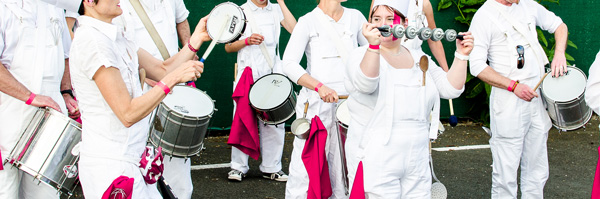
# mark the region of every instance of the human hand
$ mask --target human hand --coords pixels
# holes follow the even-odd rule
[[[66,93],[64,94],[62,94],[64,100],[68,111],[68,116],[72,119],[76,119],[80,117],[80,112],[79,110],[77,101],[70,95]]]
[[[259,45],[264,41],[264,37],[262,35],[255,33],[253,33],[250,37],[246,38],[246,41],[248,45]]]
[[[336,91],[324,85],[318,89],[318,93],[321,99],[325,102],[330,103],[337,102],[339,98]]]
[[[56,110],[60,112],[62,112],[59,105],[50,97],[42,95],[36,95],[34,98],[34,99],[31,104],[32,106],[41,107],[49,107]]]
[[[380,31],[375,27],[378,27],[374,24],[368,23],[364,23],[362,27],[362,33],[364,37],[365,37],[370,45],[380,45],[381,43],[381,35]]]
[[[474,38],[471,33],[472,32],[461,32],[457,34],[464,35],[464,40],[462,40],[456,39],[456,51],[461,54],[467,56],[470,54],[473,48],[474,44]]]
[[[519,83],[514,89],[514,94],[521,99],[522,99],[529,102],[535,97],[538,97],[538,94],[527,85],[525,84]]]
[[[203,68],[204,66],[202,62],[189,60],[180,66],[169,74],[167,75],[171,75],[175,77],[178,83],[182,83],[190,81],[194,81],[198,80],[196,79],[201,77],[201,73],[203,72]]]
[[[565,72],[567,72],[567,67],[566,58],[564,53],[555,53],[551,65],[551,73],[553,77],[556,77],[565,75]]]
[[[210,41],[211,39],[207,31],[206,27],[208,16],[204,16],[206,17],[201,18],[196,26],[194,31],[193,34],[197,34],[197,36],[199,36],[202,42]]]

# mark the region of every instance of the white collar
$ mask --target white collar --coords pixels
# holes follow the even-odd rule
[[[118,33],[118,28],[116,25],[107,23],[91,17],[87,16],[81,16],[77,18],[77,20],[80,26],[90,26],[96,29],[105,35],[113,41],[115,41]]]
[[[253,11],[257,11],[259,8],[258,6],[254,4],[251,0],[247,0],[247,2],[249,5],[251,10]],[[271,2],[267,0],[267,5],[263,8],[266,9],[269,11],[273,10],[272,9],[272,4]]]

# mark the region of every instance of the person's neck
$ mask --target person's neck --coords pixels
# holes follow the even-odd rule
[[[401,53],[403,49],[402,45],[401,44],[401,39],[396,39],[398,40],[387,42],[382,42],[380,46],[381,46],[381,51],[393,55],[397,55]]]
[[[501,5],[510,6],[514,3],[509,2],[505,0],[496,0],[497,2],[503,4]]]
[[[339,21],[341,18],[343,14],[344,10],[340,3],[332,0],[323,0],[319,3],[318,7],[323,11],[323,13],[329,16],[335,20],[335,21]]]
[[[265,8],[267,6],[268,2],[267,3],[263,5],[259,5],[259,4],[253,1],[251,1],[254,5],[260,8]]]
[[[104,17],[100,15],[97,13],[85,13],[85,16],[91,17],[98,20],[111,24],[113,18],[109,17]]]

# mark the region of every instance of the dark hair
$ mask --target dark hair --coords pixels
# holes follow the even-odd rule
[[[401,20],[403,24],[406,18],[404,15],[397,10],[392,8],[392,7],[385,5],[378,5],[374,7],[371,12],[369,18],[372,19],[373,15],[377,10],[380,6],[384,6],[387,10],[392,12],[401,17]],[[371,22],[370,20],[369,22]]]
[[[83,2],[87,0],[82,0],[79,8],[78,13],[80,15],[84,15],[85,13],[84,5]],[[98,2],[98,0],[93,0],[96,5]]]

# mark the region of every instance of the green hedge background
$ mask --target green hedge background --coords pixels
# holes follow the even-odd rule
[[[549,4],[549,9],[562,18],[567,25],[570,33],[569,38],[577,45],[579,49],[568,48],[567,52],[577,60],[572,63],[587,73],[596,55],[600,49],[600,43],[597,35],[600,31],[600,26],[597,22],[600,17],[600,0],[563,0],[560,5],[554,4]],[[220,129],[227,130],[231,126],[233,103],[231,97],[233,86],[234,64],[236,60],[236,53],[225,53],[223,44],[218,44],[207,59],[203,76],[196,82],[199,89],[203,90],[215,100],[215,105],[218,111],[213,114],[211,127],[216,130]],[[200,18],[207,15],[217,5],[226,1],[206,0],[184,0],[190,14],[188,18],[192,31]],[[443,29],[455,29],[459,31],[467,31],[468,27],[455,21],[454,17],[459,14],[455,7],[437,12],[437,6],[440,0],[431,0],[433,7],[436,25]],[[313,10],[317,5],[315,0],[299,0],[293,1],[287,0],[286,4],[296,19]],[[468,110],[470,104],[481,103],[481,99],[466,99],[462,95],[460,98],[453,100],[456,115],[461,118],[479,118]],[[341,4],[345,7],[357,9],[367,16],[371,0],[350,0]],[[290,34],[282,28],[280,40],[281,54],[285,51]],[[454,43],[444,42],[446,57],[451,63],[455,49]],[[448,100],[442,100],[441,118],[449,118]],[[246,2],[245,0],[232,0],[232,2],[240,5]],[[199,57],[207,47],[208,42],[200,48]],[[430,55],[428,45],[424,44],[423,49]],[[300,64],[305,66],[305,60]],[[276,4],[275,0],[270,1]]]

